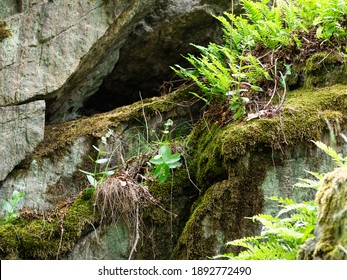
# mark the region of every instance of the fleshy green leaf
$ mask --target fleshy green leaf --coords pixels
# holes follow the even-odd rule
[[[179,161],[181,156],[179,153],[177,153],[172,155],[168,158],[167,158],[165,162],[168,164],[174,163]]]
[[[170,146],[164,145],[160,147],[159,151],[159,155],[161,155],[164,160],[165,161],[170,158],[171,154],[171,151],[169,147]]]
[[[94,162],[98,164],[103,164],[107,162],[109,160],[105,158],[101,158],[103,159],[99,159]]]
[[[156,155],[156,156],[151,158],[149,161],[151,163],[157,165],[163,164],[164,162],[164,160],[163,160],[161,155]]]
[[[94,177],[95,176],[89,175],[87,175],[87,178],[90,184],[94,187],[96,187],[98,182],[97,181]]]

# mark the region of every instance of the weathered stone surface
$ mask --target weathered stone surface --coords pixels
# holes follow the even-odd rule
[[[30,103],[16,106],[0,107],[0,137],[1,141],[0,150],[0,181],[4,180],[7,175],[20,161],[24,159],[27,154],[33,151],[38,144],[43,140],[44,134],[44,119],[45,101],[36,101]]]
[[[54,209],[60,203],[68,200],[79,192],[85,186],[80,181],[81,175],[78,179],[73,175],[78,172],[77,167],[81,165],[86,160],[88,152],[90,149],[90,143],[86,138],[81,137],[72,144],[61,150],[57,154],[32,160],[27,168],[22,169],[18,169],[11,173],[1,185],[0,192],[0,197],[7,200],[11,195],[14,189],[25,194],[25,199],[23,199],[19,205],[16,205],[16,209],[28,208],[34,211],[45,211]]]
[[[128,259],[131,248],[131,243],[132,239],[129,230],[124,222],[120,221],[116,225],[110,226],[105,229],[96,229],[86,236],[79,241],[69,255],[68,259],[79,260],[121,260]]]
[[[10,0],[2,0],[0,3],[0,19],[2,19],[6,17],[14,14],[18,12],[18,1]]]
[[[57,107],[51,107],[59,117],[60,121],[65,119],[68,113],[70,118],[74,116],[75,109],[80,107],[84,98],[97,90],[103,79],[112,69],[118,58],[119,49],[130,32],[134,24],[142,18],[145,11],[153,1],[149,0],[137,1],[120,1],[116,0],[106,1],[101,0],[91,1],[67,1],[37,1],[23,5],[23,12],[9,16],[4,19],[13,36],[0,43],[0,106],[21,103],[32,98],[58,99],[62,100]],[[11,15],[13,10],[13,4],[4,2],[6,15]]]
[[[81,55],[78,67],[75,72],[71,74],[68,81],[48,98],[50,99],[47,106],[48,110],[48,120],[53,123],[59,122],[73,118],[79,115],[85,99],[97,91],[103,80],[112,70],[117,62],[119,57],[119,50],[123,46],[126,39],[136,23],[143,18],[144,15],[153,4],[154,0],[138,0],[126,1],[112,0],[107,2],[107,5],[100,8],[101,15],[96,14],[91,18],[95,20],[103,19],[102,20],[108,22],[112,20],[104,34],[96,41],[96,33],[93,37],[95,43],[85,56]],[[104,23],[92,23],[92,26],[105,27]],[[84,47],[86,44],[84,35],[81,42]],[[80,33],[80,26],[72,34]],[[85,23],[81,24],[87,27],[91,24]],[[101,1],[102,6],[106,1]]]
[[[80,1],[58,1],[52,2],[40,1],[42,2],[32,6],[27,10],[5,19],[12,36],[1,43],[0,48],[1,57],[0,64],[1,73],[0,105],[16,104],[37,96],[43,96],[60,88],[77,68],[81,59],[92,46],[97,39],[102,36],[109,25],[107,16],[102,1],[90,2],[81,5]]]

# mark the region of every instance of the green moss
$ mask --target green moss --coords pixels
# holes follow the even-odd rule
[[[0,259],[61,259],[66,258],[67,254],[71,251],[80,237],[86,233],[92,230],[91,223],[96,223],[98,218],[94,211],[91,200],[77,199],[69,208],[58,211],[53,214],[47,214],[38,219],[25,218],[21,218],[11,223],[0,226]]]
[[[234,175],[227,179],[216,183],[209,188],[196,204],[190,217],[171,256],[172,259],[205,259],[226,252],[225,243],[231,240],[241,237],[255,234],[257,227],[254,223],[243,217],[249,217],[262,212],[264,200],[263,193],[259,186],[264,179],[269,163],[265,161],[262,154],[253,154],[245,159],[241,159],[233,163],[229,173]]]
[[[191,173],[195,175],[195,180],[203,190],[203,195],[194,204],[192,215],[189,219],[171,257],[175,259],[199,259],[213,256],[221,252],[223,244],[233,239],[243,237],[253,233],[257,230],[252,223],[244,218],[263,212],[264,197],[260,187],[269,168],[273,166],[271,154],[289,147],[294,147],[303,143],[320,139],[326,127],[326,118],[333,124],[337,121],[343,125],[346,120],[347,102],[346,86],[336,85],[328,88],[317,89],[313,91],[306,89],[294,91],[287,94],[287,101],[281,114],[272,119],[258,119],[237,124],[231,124],[223,128],[219,128],[213,125],[208,127],[203,123],[196,127],[189,139],[192,148]]]
[[[12,34],[10,30],[6,28],[6,22],[0,20],[0,42],[9,37],[13,35]]]
[[[91,136],[94,137],[102,137],[107,132],[109,128],[125,128],[134,125],[145,125],[144,114],[148,120],[155,116],[156,116],[170,112],[170,117],[174,118],[182,108],[178,105],[188,99],[187,90],[183,89],[166,96],[160,97],[155,97],[134,103],[130,105],[118,108],[110,112],[95,115],[91,117],[70,121],[64,123],[46,126],[45,131],[45,139],[37,148],[33,157],[37,159],[43,156],[54,153],[59,152],[60,149],[70,144],[78,138]],[[187,110],[184,106],[182,110]],[[32,158],[27,160],[31,162]]]
[[[189,163],[190,172],[194,175],[194,180],[203,191],[214,183],[227,178],[227,171],[223,164],[223,158],[221,152],[221,145],[222,135],[224,130],[219,128],[214,125],[210,127],[206,127],[206,123],[201,123],[197,126],[196,126],[188,141],[189,145],[192,149],[192,159]]]
[[[269,148],[275,150],[280,150],[287,146],[294,146],[303,142],[307,141],[320,139],[323,130],[326,129],[326,119],[333,123],[337,122],[342,123],[346,119],[347,103],[347,93],[344,85],[336,85],[331,87],[313,90],[305,89],[289,92],[287,96],[287,101],[281,114],[273,119],[258,119],[237,124],[231,124],[226,127],[219,128],[214,125],[207,128],[205,122],[196,127],[189,139],[189,144],[192,148],[191,173],[195,175],[195,179],[199,186],[204,189],[216,182],[228,178],[230,162],[244,155],[248,152]]]
[[[304,141],[309,141],[313,139],[318,140],[326,126],[326,119],[333,123],[338,119],[340,123],[346,118],[343,112],[347,112],[347,93],[344,86],[340,85],[336,85],[328,88],[316,89],[315,91],[309,90],[299,90],[289,93],[287,102],[282,113],[273,119],[268,119],[254,120],[248,123],[246,122],[236,126],[231,126],[225,130],[221,144],[222,146],[221,151],[224,158],[226,157],[232,159],[244,154],[247,151],[253,150],[256,146],[269,147],[275,149],[279,149],[283,146],[293,146]]]
[[[347,260],[346,247],[347,249],[347,214],[346,216],[347,208],[347,167],[343,167],[335,170],[325,176],[322,187],[318,190],[316,199],[319,207],[319,214],[316,232],[316,238],[317,242],[313,254],[313,258],[318,259],[324,259]]]
[[[139,259],[168,259],[172,250],[178,239],[190,214],[190,208],[193,201],[197,196],[198,191],[192,185],[188,178],[187,170],[184,169],[174,170],[173,181],[169,180],[162,184],[157,182],[153,182],[149,185],[149,189],[154,198],[159,202],[157,204],[143,209],[143,223],[144,225],[142,231],[144,236],[146,236],[141,243],[141,246],[138,247],[136,257]]]
[[[347,68],[344,59],[340,57],[337,53],[331,53],[323,52],[321,53],[317,53],[313,55],[306,61],[303,69],[304,81],[304,85],[306,88],[323,87],[333,85],[339,83],[346,83],[347,73]]]

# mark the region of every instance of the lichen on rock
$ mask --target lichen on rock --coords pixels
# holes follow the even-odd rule
[[[9,37],[13,34],[11,32],[6,26],[6,22],[0,20],[0,42]]]

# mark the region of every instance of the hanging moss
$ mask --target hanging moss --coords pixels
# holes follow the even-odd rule
[[[93,206],[91,200],[86,200],[80,197],[69,207],[39,218],[21,218],[11,223],[0,226],[0,259],[64,259],[73,248],[80,237],[93,230],[92,224],[98,222],[98,217],[94,212]]]
[[[264,197],[262,189],[259,187],[264,179],[269,162],[265,162],[262,154],[252,154],[249,161],[241,159],[233,164],[232,170],[228,170],[234,175],[227,179],[216,183],[208,189],[204,195],[198,200],[181,236],[171,256],[172,259],[205,259],[226,252],[225,243],[231,240],[244,236],[254,235],[257,229],[257,225],[243,217],[249,217],[261,212],[263,208]]]
[[[9,37],[13,35],[12,34],[10,30],[5,26],[7,26],[6,22],[0,20],[0,42]]]

